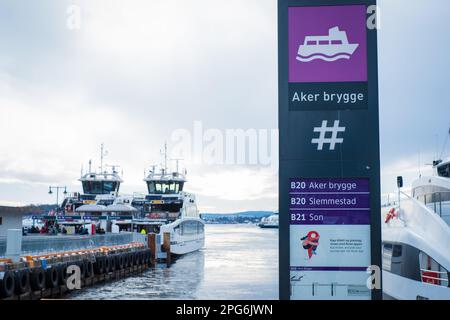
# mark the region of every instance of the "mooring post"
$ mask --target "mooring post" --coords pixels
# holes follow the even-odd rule
[[[155,233],[152,233],[148,234],[148,240],[147,238],[148,244],[148,246],[151,252],[151,260],[150,262],[152,267],[156,265],[157,254],[156,235]]]
[[[163,248],[166,253],[166,261],[167,267],[170,267],[171,261],[170,241],[170,234],[169,232],[165,232],[163,235]]]
[[[19,262],[21,253],[22,251],[22,230],[20,229],[8,229],[7,232],[7,240],[6,247],[7,245],[6,252],[6,257],[10,259],[15,263]]]

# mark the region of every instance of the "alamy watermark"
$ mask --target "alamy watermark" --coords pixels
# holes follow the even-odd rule
[[[246,165],[264,167],[269,169],[275,174],[278,170],[278,139],[279,133],[277,129],[257,129],[253,128],[245,129],[240,128],[232,129],[205,128],[201,121],[194,121],[192,130],[182,128],[174,130],[171,135],[171,145],[170,156],[173,158],[181,158],[194,164],[215,165]]]
[[[67,29],[72,31],[81,29],[82,17],[82,10],[80,5],[75,4],[71,4],[67,6],[66,13],[67,17],[66,21],[66,25]],[[366,12],[368,16],[367,19],[367,27],[369,30],[380,29],[381,27],[381,11],[379,5],[369,5]],[[116,7],[120,6],[124,6],[124,3],[119,1],[113,2],[115,1],[108,1],[108,7],[114,6]]]
[[[75,265],[71,265],[67,267],[67,271],[68,277],[66,281],[66,285],[68,290],[76,290],[74,289],[80,290],[81,288],[81,270],[79,266]]]
[[[66,11],[67,17],[66,22],[66,26],[68,30],[80,30],[81,28],[81,21],[82,17],[81,12],[81,7],[78,5],[73,4],[68,6]]]

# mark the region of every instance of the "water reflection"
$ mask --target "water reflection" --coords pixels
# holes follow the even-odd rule
[[[202,250],[179,258],[170,268],[157,267],[138,276],[125,279],[115,282],[88,288],[72,294],[67,298],[80,299],[278,299],[278,229],[261,229],[252,225],[206,225],[206,245]]]

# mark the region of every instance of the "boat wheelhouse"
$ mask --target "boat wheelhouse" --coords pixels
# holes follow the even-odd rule
[[[82,185],[83,193],[73,193],[64,199],[61,206],[63,214],[74,214],[77,208],[87,204],[108,206],[114,203],[114,201],[119,194],[119,190],[122,182],[123,182],[122,178],[118,171],[118,165],[104,165],[103,162],[105,154],[103,143],[101,146],[101,154],[99,171],[92,168],[92,161],[90,160],[87,172],[81,171],[81,176],[79,179]]]
[[[161,236],[166,232],[170,233],[171,241],[171,252],[179,255],[184,254],[198,250],[204,246],[204,221],[200,218],[195,195],[184,191],[184,187],[186,182],[186,170],[181,174],[178,169],[178,159],[177,161],[177,171],[169,171],[167,167],[167,161],[165,157],[165,164],[163,168],[157,170],[155,166],[147,173],[144,179],[148,192],[143,203],[142,198],[133,199],[133,203],[138,203],[143,212],[143,218],[133,221],[137,232],[157,233]]]

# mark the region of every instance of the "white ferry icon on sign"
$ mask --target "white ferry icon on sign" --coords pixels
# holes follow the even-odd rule
[[[337,26],[330,29],[328,36],[306,36],[303,44],[299,46],[298,53],[296,59],[302,62],[308,62],[319,59],[329,62],[345,59],[349,60],[359,45],[358,43],[352,44],[348,43],[347,32],[339,30]]]

